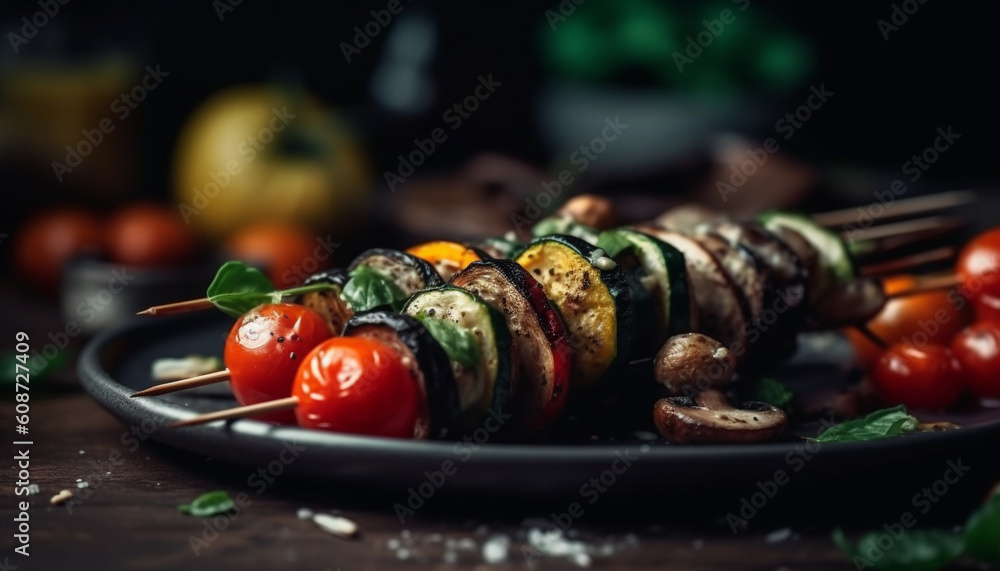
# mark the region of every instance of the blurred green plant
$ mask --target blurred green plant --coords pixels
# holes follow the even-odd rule
[[[728,2],[692,3],[664,3],[651,0],[621,0],[614,2],[587,2],[580,5],[565,0],[549,8],[541,32],[541,53],[549,72],[556,79],[598,84],[656,87],[695,92],[772,91],[793,87],[805,79],[814,68],[814,50],[809,40],[775,18],[762,7],[745,0]],[[721,15],[727,10],[726,23]],[[704,41],[698,43],[699,33]]]

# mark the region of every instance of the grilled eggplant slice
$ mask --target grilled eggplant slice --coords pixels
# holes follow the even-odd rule
[[[445,285],[420,291],[406,302],[403,312],[421,321],[449,354],[463,413],[463,428],[468,429],[477,425],[490,408],[501,414],[510,408],[509,398],[514,375],[518,368],[517,355],[512,352],[510,334],[503,315],[474,294],[459,287]],[[444,334],[449,332],[459,335],[464,332],[471,337],[476,350],[473,362],[459,358],[456,354],[452,339]]]
[[[414,292],[430,287],[441,285],[443,281],[433,266],[426,261],[407,253],[388,249],[371,249],[364,252],[353,261],[348,271],[351,278],[344,289],[343,296],[356,312],[380,308],[398,309]]]
[[[694,331],[703,333],[717,340],[738,355],[742,355],[746,347],[749,318],[740,294],[736,290],[736,286],[729,278],[718,259],[697,241],[687,235],[650,226],[639,226],[636,230],[649,234],[673,246],[682,252],[692,288],[691,289],[697,310],[697,325]]]
[[[537,237],[516,260],[543,286],[546,295],[560,311],[570,335],[570,342],[573,349],[573,388],[592,388],[609,372],[629,359],[635,323],[635,316],[630,289],[624,274],[614,261],[604,255],[603,251],[576,237],[565,235]]]
[[[340,335],[348,321],[353,317],[354,312],[341,296],[344,287],[349,279],[346,272],[338,268],[312,274],[303,282],[304,286],[319,283],[327,283],[337,286],[338,290],[329,290],[310,292],[303,294],[297,299],[297,303],[315,311],[325,318],[331,330],[336,335]]]
[[[472,263],[452,278],[452,285],[468,290],[504,314],[512,338],[513,350],[518,354],[521,367],[520,378],[513,388],[516,409],[526,428],[534,430],[545,428],[559,415],[565,404],[569,386],[572,359],[568,333],[557,312],[546,297],[543,288],[525,269],[512,260],[490,259]]]
[[[826,229],[807,217],[798,214],[776,211],[762,214],[757,220],[766,228],[774,232],[786,228],[798,233],[819,253],[819,271],[810,276],[809,289],[809,306],[815,306],[826,294],[840,285],[854,280],[858,275],[847,244],[839,235]]]
[[[419,440],[421,436],[437,439],[451,438],[458,434],[461,414],[458,391],[448,356],[431,334],[414,317],[383,310],[377,310],[356,315],[347,325],[344,335],[372,338],[396,350],[411,375],[420,388],[423,397],[424,421],[417,427],[424,433],[416,435]]]

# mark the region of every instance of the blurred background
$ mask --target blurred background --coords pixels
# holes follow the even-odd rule
[[[775,207],[814,211],[869,203],[896,178],[906,181],[910,195],[947,189],[988,188],[994,183],[993,141],[998,115],[990,56],[996,52],[988,16],[961,2],[875,2],[831,5],[755,0],[688,2],[644,0],[535,2],[379,1],[337,3],[216,0],[193,2],[6,1],[0,12],[0,171],[5,201],[0,216],[7,299],[22,307],[62,307],[50,331],[74,319],[89,333],[128,314],[104,309],[200,296],[218,261],[236,256],[263,264],[279,286],[294,286],[309,269],[348,263],[354,253],[372,245],[405,247],[419,240],[499,235],[516,229],[517,215],[535,220],[581,191],[616,196],[626,220],[650,219],[671,205],[694,200],[745,215]],[[949,125],[959,135],[913,183],[911,156],[921,155]],[[145,269],[108,304],[82,304],[124,268]],[[723,202],[720,183],[739,187]],[[734,168],[754,171],[742,183]]]

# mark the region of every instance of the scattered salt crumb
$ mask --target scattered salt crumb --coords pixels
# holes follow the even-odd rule
[[[401,544],[399,540],[394,538],[392,538],[387,541],[386,545],[388,549],[395,550],[399,548]]]
[[[438,533],[432,533],[424,536],[424,541],[428,543],[438,543],[442,541],[442,534]]]
[[[499,535],[491,537],[484,542],[482,548],[482,554],[484,561],[488,564],[499,564],[507,561],[510,540],[507,536]]]
[[[586,553],[577,553],[573,555],[573,562],[577,565],[583,567],[589,567],[591,563],[591,557]]]
[[[27,486],[29,496],[30,495],[34,495],[39,493],[40,489],[38,485],[36,484],[29,484],[28,488]]]
[[[50,505],[60,505],[72,498],[74,494],[69,490],[62,490],[57,494],[50,498]]]
[[[85,451],[83,450],[79,450],[79,455],[84,455],[85,453]]]
[[[474,539],[470,538],[461,538],[455,543],[455,547],[460,550],[475,550],[477,545]]]
[[[412,534],[411,534],[410,530],[408,530],[404,529],[401,533],[401,537],[404,539],[408,539],[410,538]]]
[[[705,544],[704,540],[697,539],[692,542],[692,547],[697,550],[699,550],[703,548]]]
[[[457,563],[458,559],[458,554],[454,551],[445,551],[443,558],[443,562],[447,564],[453,564]]]
[[[297,512],[297,518],[301,520],[307,520],[312,518],[314,514],[313,511],[307,508],[300,508]]]
[[[784,527],[773,531],[766,535],[764,539],[766,543],[780,543],[790,538],[792,534],[792,530],[788,527]]]
[[[83,481],[82,478],[78,478],[77,477],[76,482],[78,482],[78,483]]]
[[[313,520],[321,529],[339,537],[346,538],[354,537],[358,532],[358,527],[356,523],[346,518],[322,513],[318,513],[313,516]]]
[[[111,475],[111,473],[113,472],[110,471],[106,472],[106,475]]]
[[[78,489],[83,489],[89,487],[89,483],[85,481],[78,481],[76,485]]]
[[[409,558],[410,554],[410,553],[409,549],[405,548],[401,548],[397,550],[396,555],[397,553],[397,558],[401,560],[405,560]]]

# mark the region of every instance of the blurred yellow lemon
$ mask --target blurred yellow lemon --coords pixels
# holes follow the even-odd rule
[[[211,237],[220,238],[247,224],[262,222],[281,222],[324,230],[345,229],[362,218],[369,198],[371,177],[363,150],[340,121],[308,94],[292,89],[260,85],[231,87],[209,98],[189,117],[178,138],[173,167],[173,186],[182,218]]]

